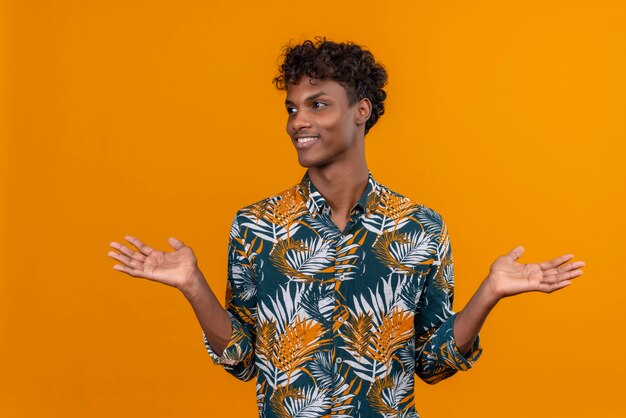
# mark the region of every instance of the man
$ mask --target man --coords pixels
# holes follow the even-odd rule
[[[275,85],[286,92],[287,130],[302,166],[308,168],[301,182],[284,192],[239,210],[231,228],[226,310],[222,308],[198,268],[192,249],[173,237],[168,240],[175,251],[168,253],[155,250],[133,237],[125,237],[139,252],[113,241],[110,256],[123,264],[113,267],[135,277],[147,278],[179,288],[190,302],[204,331],[206,347],[214,362],[241,380],[257,379],[258,408],[261,417],[306,416],[417,417],[413,395],[415,374],[428,383],[435,383],[472,366],[481,354],[478,333],[491,308],[502,298],[529,291],[551,292],[569,285],[582,271],[583,262],[566,263],[574,256],[567,255],[539,264],[517,264],[524,248],[518,247],[495,260],[487,277],[463,310],[456,314],[452,311],[454,277],[448,229],[438,213],[380,185],[370,174],[365,161],[365,135],[384,112],[386,72],[369,51],[350,43],[334,43],[320,38],[287,48]]]

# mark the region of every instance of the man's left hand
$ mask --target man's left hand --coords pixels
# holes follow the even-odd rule
[[[574,256],[570,254],[561,256],[547,262],[523,264],[516,261],[524,252],[523,246],[518,246],[506,255],[498,257],[491,266],[489,275],[487,279],[490,288],[494,295],[498,299],[523,293],[533,291],[548,293],[561,289],[571,284],[571,280],[583,274],[581,268],[586,264],[581,261],[568,263]]]

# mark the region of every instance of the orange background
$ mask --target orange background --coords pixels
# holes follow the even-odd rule
[[[626,288],[621,265],[625,249],[626,7],[622,1],[365,1],[351,2],[85,1],[12,0],[0,2],[0,140],[0,417],[191,417],[256,415],[254,382],[242,383],[211,363],[202,343],[200,327],[180,291],[115,272],[107,255],[109,242],[131,234],[160,249],[168,249],[166,238],[173,235],[192,246],[215,293],[224,300],[228,230],[236,209],[291,186],[303,176],[285,131],[284,95],[271,86],[282,44],[318,35],[367,45],[390,72],[387,112],[367,137],[369,167],[378,181],[440,212],[448,224],[453,242],[457,287],[455,309],[461,309],[487,273],[492,260],[521,243],[528,249],[520,261],[537,262],[570,252],[586,262],[585,275],[568,288],[551,295],[529,294],[502,301],[481,332],[485,352],[475,368],[432,387],[417,381],[416,402],[422,417],[624,417],[624,309],[619,307]]]

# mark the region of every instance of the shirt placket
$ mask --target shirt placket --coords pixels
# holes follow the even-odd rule
[[[347,319],[349,312],[346,305],[345,294],[340,294],[340,288],[342,283],[346,278],[343,272],[344,268],[339,261],[339,257],[335,258],[334,275],[334,298],[335,304],[333,312],[333,373],[338,374],[344,359],[342,355],[344,344],[343,338],[339,333],[339,329]],[[350,217],[343,232],[337,228],[338,234],[334,240],[335,254],[338,254],[341,243],[345,241],[347,235],[354,231],[357,222],[362,213],[359,205],[357,205],[350,211]],[[337,397],[333,395],[332,398],[333,404]],[[330,216],[330,211],[325,215]],[[347,289],[344,287],[342,293]],[[333,378],[333,382],[338,381]],[[337,393],[334,389],[332,393]]]

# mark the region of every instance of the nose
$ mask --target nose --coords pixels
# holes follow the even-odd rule
[[[307,112],[302,110],[298,110],[291,118],[291,123],[294,131],[296,132],[302,129],[311,127],[311,122],[310,117],[306,114]]]

